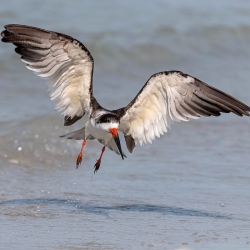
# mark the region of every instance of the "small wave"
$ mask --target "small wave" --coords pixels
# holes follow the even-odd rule
[[[35,117],[31,119],[17,123],[18,122],[6,123],[1,123],[0,126],[2,133],[0,136],[0,145],[1,149],[0,156],[2,160],[2,164],[6,166],[11,165],[20,166],[26,168],[33,168],[35,165],[43,169],[47,167],[56,167],[64,165],[74,165],[75,158],[79,152],[81,142],[68,140],[63,138],[59,138],[60,135],[67,133],[69,129],[64,128],[62,119],[47,115],[45,116]],[[93,150],[89,150],[83,153],[85,160],[88,160],[91,155],[93,156]]]

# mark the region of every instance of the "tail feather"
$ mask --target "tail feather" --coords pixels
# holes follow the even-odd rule
[[[59,136],[61,137],[66,137],[68,139],[80,140],[84,140],[85,138],[85,127],[84,127],[80,129],[66,134],[64,135]]]

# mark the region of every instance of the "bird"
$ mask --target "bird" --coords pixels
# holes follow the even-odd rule
[[[82,153],[88,140],[97,139],[103,146],[100,156],[94,166],[94,174],[99,170],[104,152],[106,147],[120,155],[123,160],[126,156],[121,147],[119,132],[123,134],[128,152],[132,153],[137,144],[143,145],[150,143],[156,138],[167,132],[175,122],[186,121],[202,117],[219,116],[223,113],[233,113],[239,116],[249,116],[250,107],[228,94],[192,76],[177,70],[165,71],[153,74],[130,103],[126,106],[115,110],[109,110],[101,106],[93,95],[93,78],[94,60],[88,49],[78,40],[68,35],[31,26],[15,24],[5,25],[1,34],[3,43],[12,43],[16,46],[15,52],[20,55],[27,68],[42,78],[47,80],[51,99],[55,104],[55,109],[61,112],[64,117],[64,126],[70,126],[86,115],[87,121],[82,128],[62,136],[68,139],[82,140],[81,148],[76,160],[76,168],[82,163]]]

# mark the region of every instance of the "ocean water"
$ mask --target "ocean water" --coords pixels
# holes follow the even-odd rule
[[[43,81],[29,71],[14,52],[14,45],[0,43],[0,50],[0,160],[0,249],[140,249],[197,250],[201,249],[240,250],[250,249],[250,140],[250,119],[229,114],[216,118],[204,118],[174,125],[170,131],[151,145],[136,148],[133,154],[128,153],[122,139],[122,146],[128,157],[123,161],[120,156],[106,149],[99,172],[94,175],[93,168],[103,146],[96,141],[90,141],[85,148],[82,165],[75,170],[75,161],[82,142],[66,140],[58,136],[81,127],[85,124],[81,120],[69,128],[63,126],[63,117],[55,111]],[[214,1],[183,0],[171,1],[95,1],[33,1],[29,0],[17,1],[1,1],[0,18],[1,28],[6,24],[17,23],[35,26],[68,34],[83,42],[95,59],[94,82],[94,94],[103,107],[113,109],[127,105],[153,73],[167,70],[180,70],[198,78],[234,96],[250,106],[250,77],[250,2],[246,0],[232,1],[228,0]]]

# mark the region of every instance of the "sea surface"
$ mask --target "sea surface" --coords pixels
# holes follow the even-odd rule
[[[88,142],[84,152],[82,165],[76,170],[75,163],[82,142],[63,139],[58,136],[85,126],[82,119],[71,127],[63,127],[63,117],[55,111],[47,92],[45,83],[26,68],[15,53],[13,45],[0,43],[0,238],[0,250],[52,249],[89,250],[115,249],[220,250],[246,250],[250,248],[250,118],[227,114],[217,118],[206,118],[175,124],[170,131],[151,145],[136,148],[133,154],[128,153],[123,139],[122,146],[128,157],[123,161],[120,157],[107,149],[104,155],[100,170],[94,175],[93,167],[101,152],[102,145],[95,141]],[[0,27],[12,23],[26,24],[65,33],[78,39],[89,49],[95,60],[94,79],[94,94],[102,106],[112,109],[119,108],[128,104],[153,73],[168,70],[179,70],[189,74],[230,94],[250,105],[250,0],[212,0],[208,1],[186,0],[125,1],[121,0],[63,1],[1,0],[0,17]]]

